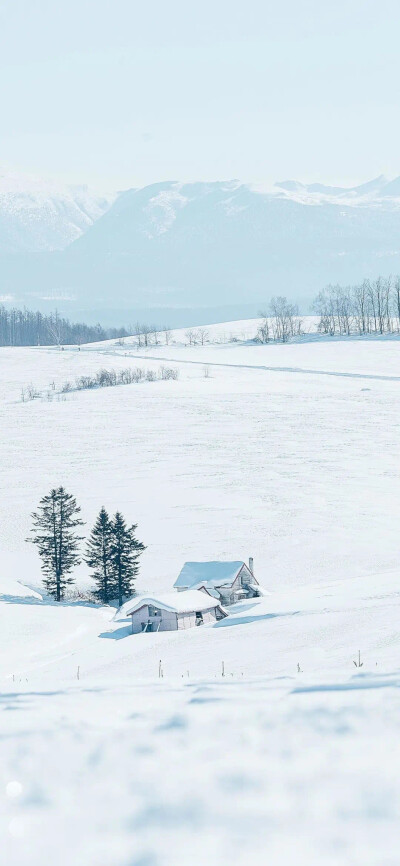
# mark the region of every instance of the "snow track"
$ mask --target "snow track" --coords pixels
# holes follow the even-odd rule
[[[155,356],[149,354],[143,355],[135,353],[134,357],[143,360],[163,361],[181,364],[194,364],[202,367],[206,366],[211,367],[224,367],[232,369],[266,371],[268,372],[328,376],[353,379],[400,382],[400,375],[386,375],[324,370],[293,367],[268,366],[263,364],[254,365],[248,364],[235,364],[224,362],[220,362],[210,361],[206,359],[202,361],[198,360],[184,359],[159,355]]]

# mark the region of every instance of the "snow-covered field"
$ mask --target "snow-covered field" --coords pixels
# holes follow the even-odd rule
[[[10,866],[40,866],[57,860],[62,866],[209,866],[256,864],[320,866],[398,866],[400,803],[398,744],[400,733],[400,594],[399,475],[400,343],[395,339],[324,341],[316,339],[285,345],[252,346],[253,322],[210,326],[210,344],[185,347],[185,332],[173,334],[170,344],[138,349],[130,342],[67,349],[0,349],[0,825],[4,861]],[[122,510],[145,544],[138,591],[168,591],[185,560],[254,558],[256,574],[271,596],[239,604],[219,624],[179,633],[130,635],[128,622],[112,610],[81,603],[55,605],[40,596],[40,572],[36,550],[26,543],[32,511],[49,488],[61,483],[76,496],[89,530],[100,507]],[[162,362],[179,370],[179,380],[146,382],[46,398],[48,386],[106,369],[136,366],[157,370]],[[20,390],[32,383],[44,396],[22,403]],[[89,585],[85,566],[76,570],[79,584]],[[360,649],[362,668],[354,667]]]

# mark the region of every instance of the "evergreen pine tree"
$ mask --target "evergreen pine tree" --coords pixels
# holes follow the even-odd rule
[[[117,512],[112,523],[113,534],[112,553],[113,577],[114,584],[118,598],[119,606],[123,604],[124,597],[132,596],[134,589],[134,581],[139,569],[139,565],[138,561],[141,553],[146,549],[144,545],[138,541],[135,535],[137,524],[127,528],[125,520],[120,512]]]
[[[34,526],[32,530],[35,534],[33,538],[29,540],[36,544],[42,561],[43,581],[48,592],[58,601],[62,600],[67,585],[73,583],[73,578],[69,576],[74,566],[80,563],[78,548],[81,537],[76,534],[75,528],[84,524],[79,516],[81,509],[77,506],[75,498],[71,495],[61,486],[42,498],[37,511],[32,514]]]
[[[111,598],[115,597],[115,581],[113,581],[112,556],[113,534],[113,526],[108,514],[103,506],[102,507],[87,543],[86,550],[85,560],[92,571],[92,577],[97,584],[96,595],[103,603],[108,604]]]

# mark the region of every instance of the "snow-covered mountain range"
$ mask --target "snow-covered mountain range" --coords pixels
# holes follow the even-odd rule
[[[334,187],[316,183],[310,184],[304,184],[297,181],[286,181],[275,184],[275,190],[277,195],[284,195],[303,204],[340,203],[355,207],[370,206],[400,208],[400,177],[390,180],[382,175],[364,184],[349,188],[343,187]]]
[[[92,192],[85,186],[67,186],[61,187],[52,182],[3,170],[0,167],[0,254],[8,253],[47,251],[63,249],[75,240],[92,225],[94,221],[103,215],[114,199],[115,195],[100,195]]]
[[[51,185],[2,176],[0,180],[0,293],[31,306],[49,302],[49,298],[69,298],[66,313],[84,309],[105,317],[111,308],[122,310],[177,308],[266,303],[272,295],[281,293],[299,301],[305,312],[311,299],[326,283],[358,281],[365,277],[400,272],[400,177],[390,181],[382,176],[360,186],[348,188],[284,181],[267,190],[237,181],[187,184],[168,181],[108,196],[96,196],[84,187],[57,189]]]

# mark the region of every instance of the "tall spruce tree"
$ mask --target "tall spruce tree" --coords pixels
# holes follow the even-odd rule
[[[35,535],[30,541],[37,545],[42,562],[42,570],[44,574],[43,582],[47,590],[57,601],[61,601],[64,596],[66,587],[75,581],[70,575],[74,566],[80,564],[80,558],[78,550],[79,542],[83,539],[75,531],[77,526],[84,525],[79,516],[81,509],[77,505],[75,498],[61,486],[56,489],[52,489],[48,495],[42,498],[37,511],[32,514],[34,525],[32,531]]]
[[[95,594],[103,603],[108,604],[110,600],[115,597],[115,581],[113,578],[113,565],[112,561],[113,547],[113,526],[108,514],[103,506],[99,513],[98,517],[87,542],[85,560],[92,572],[92,578],[97,583],[97,588]]]
[[[112,553],[113,579],[120,607],[123,603],[124,598],[132,595],[134,591],[134,581],[139,569],[139,565],[138,561],[141,554],[146,548],[142,543],[138,541],[135,535],[137,524],[127,528],[125,520],[120,512],[116,512],[112,525],[113,534]]]

